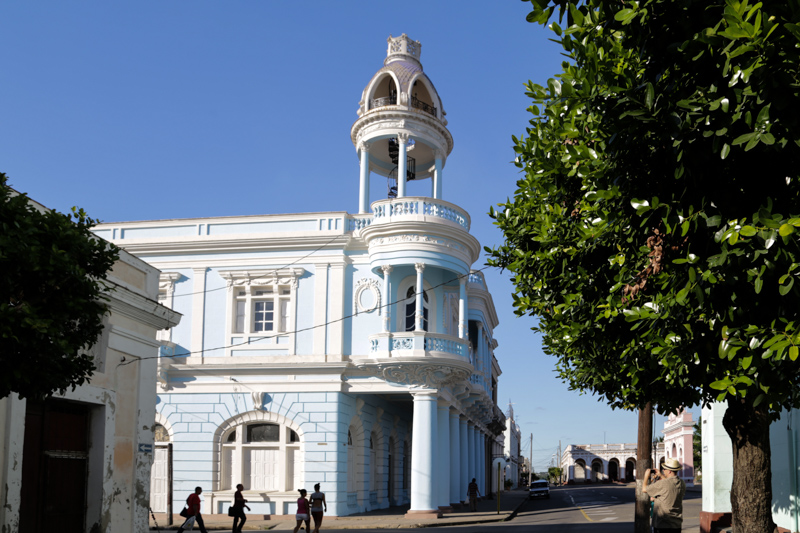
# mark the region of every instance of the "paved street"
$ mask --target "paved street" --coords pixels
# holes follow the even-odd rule
[[[528,500],[522,491],[513,491],[503,502],[518,509],[515,519],[505,522],[488,522],[464,524],[465,520],[489,520],[498,517],[490,508],[496,503],[490,501],[481,502],[479,514],[457,513],[460,517],[452,515],[448,519],[436,521],[436,527],[422,527],[418,530],[460,533],[623,533],[633,532],[634,502],[634,485],[586,485],[551,488],[551,499]],[[338,533],[355,529],[365,532],[414,527],[414,522],[403,519],[401,511],[383,510],[356,516],[329,520],[328,526],[321,529],[326,533]],[[701,507],[701,492],[688,490],[684,504],[684,532],[699,533],[699,514]],[[286,520],[279,523],[250,523],[255,528],[273,528],[277,530],[291,530],[294,524]],[[457,520],[458,525],[448,526],[446,520]]]

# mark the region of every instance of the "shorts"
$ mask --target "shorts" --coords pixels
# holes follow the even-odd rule
[[[301,521],[308,521],[309,519],[309,515],[305,513],[297,513],[296,516],[296,520]]]

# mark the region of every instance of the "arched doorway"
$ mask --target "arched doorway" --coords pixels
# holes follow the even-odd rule
[[[635,467],[636,463],[634,459],[630,458],[626,460],[625,473],[625,481],[630,483],[635,481]]]
[[[574,479],[576,483],[581,483],[585,482],[586,478],[585,465],[584,461],[582,459],[578,459],[575,463],[574,468]]]
[[[395,448],[396,446],[394,437],[389,437],[389,444],[388,466],[387,487],[387,492],[390,505],[397,505],[397,499],[395,487],[396,471],[396,464],[397,452]]]
[[[591,477],[592,482],[598,482],[602,481],[603,477],[603,464],[601,459],[595,459],[592,463],[592,479]]]
[[[612,458],[608,464],[608,478],[611,482],[615,482],[619,480],[619,462],[617,458]]]

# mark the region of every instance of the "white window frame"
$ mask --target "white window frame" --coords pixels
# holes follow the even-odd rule
[[[296,353],[296,316],[298,279],[306,272],[301,267],[275,270],[220,271],[220,275],[227,281],[226,337],[227,341],[226,356],[232,356],[234,352],[256,352],[285,351],[288,356]],[[272,330],[256,331],[256,303],[265,301],[273,301],[273,312]],[[236,330],[241,306],[244,312],[242,319],[243,327],[241,332]]]

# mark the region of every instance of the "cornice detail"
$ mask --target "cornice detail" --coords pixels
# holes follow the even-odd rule
[[[424,363],[394,363],[372,362],[357,365],[359,369],[390,382],[417,387],[436,389],[457,384],[469,379],[470,373],[468,369],[450,365],[422,362]]]

